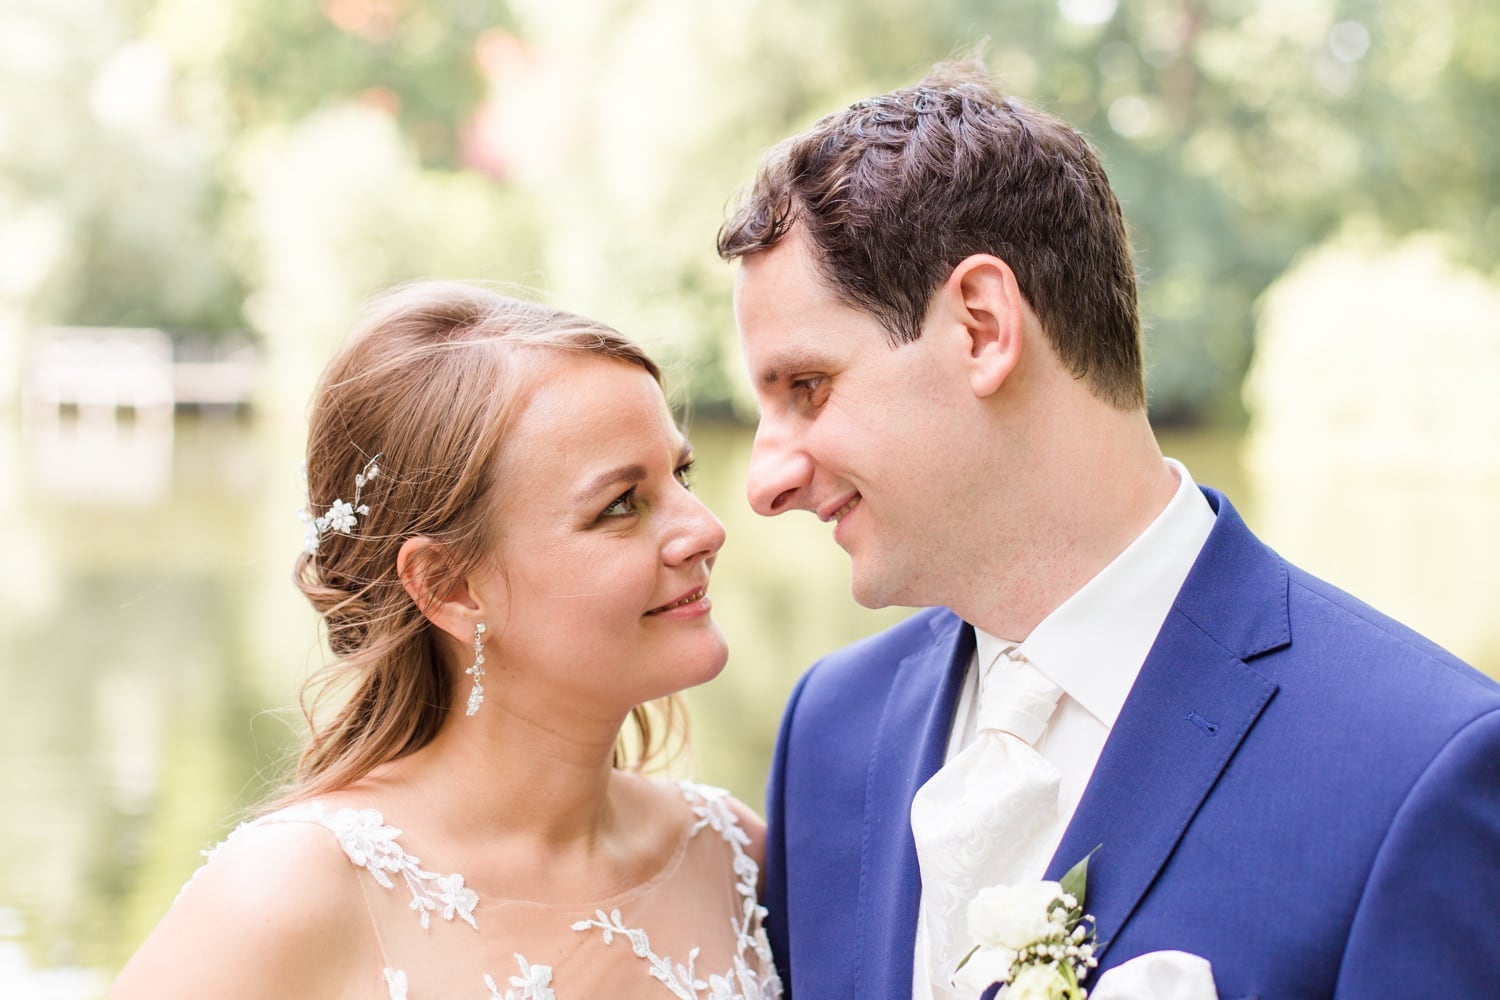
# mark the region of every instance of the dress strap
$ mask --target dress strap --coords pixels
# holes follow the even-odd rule
[[[405,974],[392,966],[370,895],[371,891],[370,880],[357,877],[367,916],[380,958],[384,979],[393,1000],[406,1000],[406,989]]]

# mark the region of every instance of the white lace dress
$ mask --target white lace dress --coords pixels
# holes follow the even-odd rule
[[[272,823],[315,823],[329,830],[350,862],[369,877],[362,884],[384,965],[378,977],[372,968],[372,993],[383,987],[390,1000],[416,1000],[452,996],[489,1000],[584,1000],[597,997],[696,1000],[769,1000],[782,994],[761,922],[764,912],[756,897],[758,865],[744,850],[749,842],[722,790],[683,782],[678,784],[686,804],[684,831],[672,859],[646,882],[605,899],[562,904],[506,899],[481,899],[458,873],[433,871],[399,844],[401,832],[374,809],[342,808],[331,812],[315,802],[294,806],[240,825],[224,843],[230,843],[247,828]]]

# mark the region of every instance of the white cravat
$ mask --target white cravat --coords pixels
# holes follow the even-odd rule
[[[981,888],[1031,878],[1048,863],[1059,818],[1059,771],[1032,748],[1044,731],[1062,692],[1012,646],[1001,651],[983,682],[978,714],[979,733],[974,742],[951,759],[918,790],[912,804],[911,821],[923,883],[921,916],[928,974],[934,998],[960,997],[949,983],[953,972],[972,946],[966,927],[966,906]]]

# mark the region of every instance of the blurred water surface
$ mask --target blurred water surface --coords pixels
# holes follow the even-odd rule
[[[295,690],[320,655],[315,621],[288,579],[302,533],[297,520],[301,428],[273,421],[179,417],[175,421],[85,425],[73,420],[0,424],[0,466],[20,472],[0,481],[0,539],[8,563],[0,579],[0,797],[0,996],[94,998],[163,912],[200,857],[269,786],[296,740]],[[1500,560],[1500,477],[1456,469],[1451,480],[1425,466],[1418,475],[1304,462],[1288,473],[1263,451],[1249,470],[1237,434],[1167,435],[1165,450],[1185,461],[1198,480],[1227,490],[1248,522],[1285,555],[1421,629],[1493,674],[1500,674],[1500,594],[1493,568]],[[695,758],[686,768],[758,805],[781,705],[797,674],[819,654],[899,619],[906,611],[861,609],[849,597],[847,559],[810,515],[763,521],[749,512],[742,495],[752,432],[734,425],[703,425],[692,430],[698,453],[697,490],[728,524],[729,538],[714,577],[715,614],[731,641],[731,663],[722,678],[692,694]]]

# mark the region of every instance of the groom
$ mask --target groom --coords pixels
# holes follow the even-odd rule
[[[860,102],[774,149],[718,239],[721,256],[740,261],[734,310],[761,412],[749,476],[750,502],[764,516],[805,509],[827,523],[851,559],[853,593],[863,605],[927,607],[898,626],[823,659],[799,681],[785,712],[768,793],[768,921],[785,983],[802,1000],[951,997],[953,966],[977,941],[963,920],[966,899],[989,882],[1055,879],[1089,853],[1086,908],[1097,919],[1099,975],[1137,956],[1169,950],[1207,959],[1220,998],[1485,996],[1500,992],[1500,687],[1417,634],[1284,561],[1251,534],[1228,500],[1161,455],[1146,416],[1134,270],[1120,209],[1093,149],[1064,122],[998,94],[980,70],[947,65],[919,85]]]

